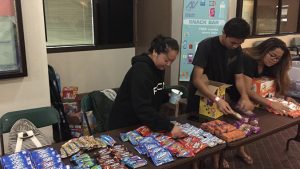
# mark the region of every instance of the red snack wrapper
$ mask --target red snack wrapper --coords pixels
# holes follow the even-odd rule
[[[145,137],[150,135],[151,134],[151,130],[146,126],[142,126],[138,128],[137,127],[136,131],[141,134],[141,135]]]
[[[191,157],[195,156],[195,155],[191,149],[188,149],[183,146],[185,145],[182,145],[182,144],[178,142],[174,142],[173,144],[166,148],[171,152],[171,153],[177,157]]]
[[[178,141],[182,144],[188,149],[192,150],[194,154],[197,154],[198,153],[207,147],[208,145],[201,142],[202,141],[198,138],[193,136],[188,136],[190,137],[187,137]]]

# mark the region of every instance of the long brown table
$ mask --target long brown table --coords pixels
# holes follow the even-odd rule
[[[300,118],[293,118],[285,116],[276,115],[267,111],[263,109],[255,109],[254,112],[255,112],[259,122],[259,126],[262,130],[258,133],[252,135],[242,139],[227,143],[226,144],[226,149],[224,150],[234,149],[239,148],[237,147],[243,146],[250,143],[263,138],[270,135],[278,132],[291,127],[295,125],[299,126],[300,122]],[[222,150],[220,158],[220,163],[224,158],[223,154],[224,151],[223,151]],[[225,118],[222,120],[224,120],[228,122],[232,122],[232,119]],[[222,168],[222,165],[220,165],[220,168]],[[299,135],[299,134],[300,133],[296,134]],[[298,131],[299,133],[299,128]]]
[[[113,130],[94,135],[98,136],[101,134],[107,134],[113,137],[117,142],[118,143],[125,145],[129,150],[131,152],[136,155],[138,155],[143,158],[147,160],[148,164],[140,169],[165,169],[174,168],[187,165],[206,157],[220,152],[226,148],[226,144],[217,145],[217,146],[211,148],[207,148],[202,151],[195,156],[190,158],[177,158],[172,162],[159,166],[155,166],[151,159],[148,157],[144,155],[140,155],[129,142],[122,142],[119,135],[122,133],[130,131],[135,129],[140,126],[133,126],[135,127],[130,127]],[[200,123],[192,121],[191,121],[187,119],[188,115],[183,115],[173,120],[183,123],[187,122],[198,127],[199,127]],[[51,146],[59,152],[60,146],[64,143],[56,143],[58,144],[54,144]],[[66,164],[70,164],[69,158],[67,158],[62,160]]]
[[[98,136],[101,134],[107,134],[113,137],[117,142],[117,143],[125,145],[133,154],[138,155],[143,158],[147,160],[148,164],[140,169],[160,169],[177,168],[184,165],[191,164],[194,162],[211,155],[222,152],[226,149],[231,149],[239,147],[255,141],[265,137],[298,124],[300,124],[300,118],[294,118],[276,115],[268,112],[262,109],[257,109],[253,112],[255,112],[258,118],[259,122],[259,126],[261,127],[261,131],[258,133],[242,139],[232,142],[224,144],[219,145],[212,148],[207,148],[202,151],[195,156],[191,158],[175,158],[175,161],[156,167],[153,163],[151,159],[143,155],[140,155],[129,142],[121,142],[119,135],[122,132],[128,132],[140,126],[136,126],[125,128],[109,131],[95,135]],[[188,120],[189,115],[185,114],[175,119],[177,121],[183,123],[187,122],[197,127],[202,123]],[[232,123],[234,119],[224,116],[219,119]],[[59,153],[60,146],[64,143],[57,143],[52,145]],[[69,158],[63,159],[64,164],[70,164]],[[223,154],[221,153],[221,158]],[[219,166],[222,167],[222,165]]]
[[[300,118],[293,118],[286,116],[275,115],[275,114],[265,111],[267,110],[261,109],[255,109],[256,116],[258,119],[261,130],[260,132],[239,140],[228,143],[226,148],[233,148],[241,146],[252,142],[262,138],[278,132],[291,127],[300,123]]]

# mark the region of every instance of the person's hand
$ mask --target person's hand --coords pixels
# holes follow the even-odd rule
[[[171,136],[174,138],[180,138],[185,137],[188,135],[184,132],[183,132],[181,127],[177,125],[174,125],[174,126],[171,132]]]
[[[243,99],[241,98],[238,102],[238,104],[239,108],[243,111],[252,111],[255,107],[253,103],[248,99]]]
[[[230,114],[234,114],[232,113],[234,112],[230,106],[225,100],[221,99],[220,100],[216,102],[218,109],[226,115]]]
[[[270,105],[269,105],[272,110],[277,114],[284,115],[288,115],[289,109],[282,104],[278,102],[271,102]]]
[[[292,102],[293,103],[297,105],[299,105],[299,103],[297,101],[290,97],[286,97],[286,101]]]

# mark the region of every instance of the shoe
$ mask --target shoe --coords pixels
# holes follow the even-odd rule
[[[238,153],[237,156],[237,157],[245,163],[249,165],[252,165],[253,164],[253,160],[252,157],[246,154],[242,154]]]

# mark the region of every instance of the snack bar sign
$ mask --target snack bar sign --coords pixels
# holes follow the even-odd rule
[[[182,31],[181,52],[180,63],[180,74],[179,81],[189,81],[190,77],[193,67],[192,62],[199,42],[209,37],[220,35],[222,32],[223,27],[227,20],[228,16],[228,0],[184,0],[183,18]]]

